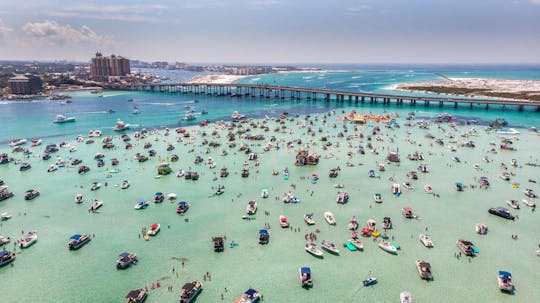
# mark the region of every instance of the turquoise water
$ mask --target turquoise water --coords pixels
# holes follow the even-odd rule
[[[11,212],[13,219],[1,223],[0,233],[15,240],[21,238],[21,231],[37,230],[40,238],[34,246],[19,252],[13,266],[0,267],[0,286],[6,298],[23,302],[121,302],[129,290],[161,280],[162,287],[151,291],[147,302],[175,302],[182,284],[192,280],[202,280],[205,273],[210,272],[212,281],[203,281],[204,289],[196,302],[207,302],[232,301],[249,287],[258,288],[267,302],[328,302],[332,301],[399,302],[399,292],[409,290],[417,302],[534,302],[540,299],[537,249],[540,229],[536,212],[522,204],[517,221],[509,221],[487,214],[487,208],[504,204],[507,199],[522,200],[524,188],[540,189],[537,183],[530,183],[527,179],[538,179],[538,168],[527,166],[526,162],[539,163],[538,136],[523,127],[513,144],[518,150],[490,152],[492,140],[499,144],[501,136],[484,130],[484,125],[457,126],[455,131],[446,125],[431,124],[429,130],[405,126],[407,112],[415,111],[418,120],[431,118],[444,111],[465,119],[478,118],[482,124],[503,115],[512,126],[539,126],[539,114],[535,112],[510,112],[444,108],[363,106],[324,104],[318,102],[219,98],[205,96],[118,92],[105,92],[103,99],[84,91],[73,94],[73,103],[62,105],[46,101],[16,103],[5,100],[0,113],[3,129],[0,140],[4,142],[16,137],[43,137],[44,144],[66,140],[79,149],[71,153],[64,147],[48,161],[39,160],[45,145],[29,149],[34,153],[27,159],[4,144],[0,150],[32,164],[30,171],[20,172],[15,163],[0,166],[0,176],[16,196],[0,203],[0,212]],[[204,128],[189,126],[193,140],[183,138],[179,143],[174,128],[188,124],[177,120],[185,115],[186,106],[195,106],[195,112],[206,109],[210,120],[228,119],[234,109],[253,117],[276,116],[283,111],[303,114],[282,125],[275,121],[259,119],[257,127],[246,125],[252,134],[264,134],[265,141],[250,141],[237,138],[235,148],[228,148],[227,129],[220,124],[212,124]],[[384,252],[369,238],[363,238],[364,252],[350,252],[340,245],[350,237],[346,224],[354,214],[362,227],[372,217],[379,227],[384,216],[391,217],[395,228],[387,233],[402,247],[396,256]],[[363,133],[364,138],[336,138],[342,130],[342,111],[352,110],[378,114],[398,112],[400,128],[387,128],[381,124],[380,141],[367,139],[376,124],[355,127],[348,123],[345,136]],[[159,134],[133,143],[133,150],[124,150],[124,144],[112,129],[117,118],[132,124],[159,128]],[[391,176],[399,183],[407,182],[406,172],[417,169],[419,162],[407,160],[406,155],[415,151],[422,151],[431,172],[412,182],[416,190],[405,190],[399,198],[391,194]],[[304,251],[304,235],[319,228],[318,241],[328,239],[338,243],[341,251],[339,256],[327,254],[319,260]],[[151,200],[156,191],[175,194],[192,205],[185,216],[176,215],[175,206],[167,201],[138,212],[132,208],[139,198]],[[171,154],[178,154],[181,160],[171,164],[173,171],[191,168],[202,174],[198,181],[187,181],[173,174],[155,179],[157,163]],[[75,137],[97,128],[115,136],[116,150],[102,150],[100,140],[88,145],[76,142]],[[64,159],[79,158],[92,170],[81,177],[73,166],[48,174],[47,169],[57,155]],[[388,149],[400,149],[401,165],[388,165],[379,179],[368,178],[368,171],[384,160]],[[319,166],[299,167],[293,165],[296,152],[303,147],[322,155]],[[496,273],[501,269],[512,272],[517,290],[514,295],[501,294],[497,288]],[[470,263],[467,258],[455,259],[457,238],[471,240],[481,251]],[[123,251],[137,252],[140,263],[126,270],[116,271],[116,256]],[[74,233],[95,233],[95,239],[77,251],[69,251],[66,243]],[[211,236],[223,234],[240,245],[220,253],[213,253]],[[421,281],[413,261],[419,258],[430,261],[434,277],[434,282]],[[492,187],[486,190],[466,188],[464,192],[455,192],[453,183],[474,184],[480,176],[488,176]],[[299,266],[311,266],[315,286],[310,290],[301,289],[298,273]],[[507,163],[520,187],[516,189],[499,178],[501,162]],[[138,237],[140,230],[156,222],[161,224],[161,232],[147,242]],[[141,164],[134,160],[135,152],[148,153],[142,142],[150,142],[158,155]],[[260,206],[255,220],[242,220],[248,200],[256,200]],[[336,204],[336,183],[343,183],[351,198],[345,206]],[[66,113],[77,117],[75,124],[55,125],[50,122],[56,113]],[[264,247],[257,243],[258,231],[266,222],[270,223],[270,243]],[[417,236],[427,228],[435,244],[433,249],[423,248]],[[242,142],[260,155],[260,165],[256,166],[239,147]],[[212,157],[218,165],[213,169],[193,163],[195,156]],[[407,220],[400,214],[402,206],[412,206],[421,220]],[[87,213],[91,198],[103,199],[104,205],[98,214]],[[297,204],[284,204],[280,198],[289,190],[302,200]],[[31,201],[24,201],[24,190],[39,188],[42,195]],[[481,236],[473,232],[476,221],[489,225],[489,234]],[[361,282],[371,271],[380,283],[371,287],[363,287]],[[380,153],[357,154],[358,145],[366,146],[370,142]],[[92,157],[98,152],[105,153],[106,167],[98,168]],[[337,226],[329,226],[323,219],[323,211],[334,212]],[[302,218],[306,212],[314,212],[316,225],[308,228]],[[455,153],[448,148],[469,140],[476,142],[475,149],[459,147]],[[287,216],[295,230],[279,228],[279,215]],[[120,159],[119,173],[108,174],[112,157]],[[281,149],[262,150],[274,135]],[[212,197],[212,186],[225,185],[225,194]],[[440,198],[424,193],[422,186],[430,183]],[[336,179],[328,178],[328,170],[337,166],[342,169]],[[96,191],[89,191],[90,184],[96,181],[109,184]],[[246,160],[250,169],[249,179],[239,177]],[[219,168],[226,166],[232,174],[227,178],[219,178]],[[80,192],[86,196],[83,205],[74,203],[74,195]],[[428,133],[444,140],[444,147],[424,136]],[[375,204],[372,197],[375,192],[382,192],[383,204]],[[207,148],[203,139],[222,143],[219,148]],[[131,187],[123,191],[116,186],[127,178]],[[325,147],[320,138],[327,133],[332,146]],[[303,141],[287,149],[286,143],[298,137]],[[268,188],[269,199],[260,199],[261,188]],[[315,135],[307,133],[303,123],[311,123]],[[316,172],[321,179],[314,185],[308,180]],[[162,135],[165,124],[172,128],[170,136]],[[130,114],[134,104],[142,111],[140,115]],[[289,168],[291,178],[284,180],[282,171]],[[517,159],[520,165],[515,168],[510,166],[511,159]],[[471,127],[478,131],[465,138],[460,134],[471,133]],[[280,170],[280,176],[271,176],[272,169]],[[444,136],[443,131],[454,134],[453,140]],[[461,164],[450,160],[454,155],[461,159]],[[175,146],[175,151],[165,151],[168,144]],[[167,292],[167,285],[173,285],[175,291]],[[323,114],[336,110],[323,121]],[[113,115],[105,112],[110,108],[117,110]],[[475,162],[480,165],[479,171],[471,167]],[[220,156],[222,150],[228,150],[228,156]],[[486,154],[492,162],[481,161]],[[313,113],[307,121],[304,113]],[[13,250],[10,242],[5,249]],[[510,237],[519,234],[517,241]]]

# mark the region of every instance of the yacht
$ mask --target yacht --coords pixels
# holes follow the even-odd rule
[[[10,141],[9,146],[13,147],[21,145],[26,144],[27,140],[23,138],[18,138],[20,139],[15,139]]]
[[[326,220],[329,225],[336,225],[336,222],[334,216],[331,212],[325,212],[324,215],[325,220]]]
[[[96,210],[103,206],[103,202],[102,200],[94,199],[93,200],[92,204],[89,208],[89,212],[96,212]]]
[[[513,220],[515,219],[514,215],[511,214],[508,209],[507,209],[503,207],[493,207],[488,210],[489,213],[506,219]]]
[[[323,255],[323,251],[319,249],[316,245],[317,244],[311,243],[306,243],[305,250],[309,253],[317,257],[322,257]]]
[[[254,303],[259,302],[260,298],[260,294],[258,290],[252,289],[250,288],[237,298],[234,302],[235,303]]]
[[[430,248],[434,247],[434,245],[432,241],[430,236],[426,234],[420,234],[419,237],[420,240],[424,246]]]
[[[6,199],[10,198],[14,196],[13,192],[10,192],[7,186],[0,186],[0,201],[2,201]]]
[[[58,114],[60,115],[56,115],[56,119],[51,122],[55,123],[64,123],[75,122],[76,118],[74,117],[68,117]]]
[[[0,251],[0,267],[2,267],[15,260],[16,256],[16,254],[12,252],[4,250],[2,251]]]
[[[498,277],[497,275],[498,282],[498,286],[501,291],[512,292],[514,291],[514,287],[512,283],[512,277],[511,273],[504,271],[498,271]]]
[[[321,247],[328,251],[329,252],[337,255],[339,254],[339,250],[335,244],[335,243],[331,241],[323,240],[321,243]]]
[[[83,245],[87,243],[91,240],[91,236],[92,235],[88,234],[79,235],[81,234],[76,234],[71,237],[70,236],[70,240],[68,244],[68,248],[71,250],[76,250],[83,246]]]
[[[30,231],[20,240],[18,242],[19,247],[22,248],[27,248],[29,247],[37,241],[38,237],[38,236],[36,231]]]
[[[126,297],[126,303],[143,303],[146,299],[148,295],[148,290],[145,288],[139,288],[141,289],[131,290]]]
[[[31,189],[26,191],[24,196],[25,200],[31,200],[35,198],[40,195],[40,191],[36,189]]]
[[[121,131],[128,130],[130,127],[130,125],[125,123],[122,120],[118,119],[117,120],[116,124],[113,129],[113,130],[117,131]]]
[[[432,280],[433,278],[431,271],[431,267],[429,263],[429,262],[422,260],[416,260],[416,264],[418,271],[419,274],[422,279],[428,280]]]
[[[202,283],[198,281],[192,281],[192,282],[184,284],[184,285],[180,294],[180,303],[189,303],[193,302],[202,289]]]
[[[117,259],[116,264],[117,269],[124,269],[128,267],[137,263],[138,259],[137,255],[134,253],[130,253],[124,252],[119,255],[119,259]]]
[[[389,242],[386,241],[382,241],[378,243],[378,246],[382,249],[392,254],[397,254],[397,248],[394,246]]]
[[[474,245],[472,242],[460,239],[459,238],[456,242],[456,244],[465,255],[468,256],[472,257],[475,256],[478,251],[478,250]]]

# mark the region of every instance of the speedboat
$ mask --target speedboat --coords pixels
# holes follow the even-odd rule
[[[269,194],[267,189],[262,189],[261,192],[261,198],[268,198]]]
[[[431,185],[430,184],[426,184],[424,187],[425,192],[429,194],[431,194],[433,190]]]
[[[2,201],[6,199],[10,198],[14,196],[13,192],[10,192],[7,186],[0,186],[0,201]]]
[[[289,223],[287,218],[285,216],[281,215],[280,216],[280,225],[282,228],[286,228],[289,227]]]
[[[404,217],[409,219],[414,218],[413,214],[413,210],[412,207],[407,206],[402,208],[402,213]]]
[[[234,302],[235,303],[254,303],[259,302],[260,298],[260,293],[258,290],[252,289],[250,288],[237,298]]]
[[[524,192],[525,195],[530,198],[534,198],[538,196],[537,195],[534,191],[533,189],[526,189]]]
[[[89,130],[88,136],[91,137],[100,137],[102,133],[101,130],[91,130],[90,132]]]
[[[154,196],[154,202],[156,203],[160,203],[164,201],[165,197],[165,195],[161,192],[156,192]]]
[[[94,212],[98,209],[103,206],[103,202],[102,200],[94,199],[93,200],[92,204],[89,208],[89,212]]]
[[[504,271],[498,271],[498,277],[497,275],[498,281],[498,286],[501,291],[512,292],[514,291],[514,287],[512,281],[512,277],[511,273]]]
[[[393,254],[397,254],[397,248],[394,246],[389,242],[385,241],[382,241],[378,243],[378,246],[382,249],[388,252]]]
[[[179,203],[178,201],[178,206],[176,212],[179,214],[183,214],[187,212],[189,208],[189,203],[188,203],[185,201],[180,201]]]
[[[2,246],[10,242],[10,237],[8,237],[0,235],[0,246]]]
[[[349,243],[355,247],[355,248],[359,250],[363,250],[364,246],[364,244],[357,238],[352,238],[348,240],[348,244]]]
[[[146,299],[148,295],[148,290],[145,288],[138,288],[140,289],[132,290],[130,291],[126,297],[126,303],[143,303]]]
[[[487,234],[488,228],[486,224],[482,223],[476,223],[476,228],[475,226],[476,233],[481,234]]]
[[[530,199],[522,199],[521,201],[526,205],[530,207],[535,207],[535,202]]]
[[[20,240],[18,242],[19,247],[22,248],[28,248],[38,240],[38,235],[36,231],[30,231]]]
[[[268,230],[264,229],[260,229],[258,238],[259,244],[268,244],[269,240],[269,235]]]
[[[413,301],[411,293],[407,291],[404,291],[400,293],[400,303],[413,303]]]
[[[129,180],[124,180],[123,182],[122,180],[121,187],[120,185],[121,189],[125,189],[129,188],[130,184],[128,181]]]
[[[247,203],[246,209],[246,213],[249,215],[254,215],[256,213],[257,209],[257,202],[252,200]]]
[[[411,183],[407,181],[408,182],[404,182],[403,185],[403,187],[409,190],[413,190],[414,188],[414,187]]]
[[[363,285],[365,286],[369,286],[373,285],[377,283],[377,278],[375,277],[370,277],[364,280],[363,281]]]
[[[478,250],[474,245],[472,242],[460,239],[459,238],[456,242],[456,244],[465,255],[468,256],[472,257],[476,255],[478,251]]]
[[[315,223],[314,219],[313,218],[313,213],[308,213],[304,215],[304,221],[305,221],[307,225],[314,225]]]
[[[0,214],[0,221],[4,221],[8,220],[12,218],[12,215],[11,214],[7,212],[4,212]]]
[[[31,189],[26,191],[24,196],[25,200],[31,200],[35,198],[40,195],[40,191],[36,189]]]
[[[420,260],[416,260],[416,264],[418,271],[419,274],[422,279],[428,280],[432,280],[433,278],[431,271],[431,267],[429,263],[429,262],[422,260],[418,259]]]
[[[196,116],[189,112],[188,113],[187,112],[182,120],[187,121],[195,120],[196,118]]]
[[[434,247],[434,245],[432,241],[430,236],[426,234],[419,234],[419,238],[420,240],[424,246],[430,248]]]
[[[336,225],[336,222],[333,214],[332,213],[327,211],[327,212],[324,213],[324,217],[328,224],[331,225]]]
[[[58,168],[59,167],[55,164],[51,164],[51,166],[50,164],[47,170],[47,172],[53,172],[57,170]]]
[[[300,267],[299,272],[301,284],[302,287],[307,288],[312,287],[313,285],[313,283],[311,275],[311,271],[310,267]]]
[[[31,147],[35,147],[41,145],[42,143],[42,139],[38,138],[35,138],[31,139]]]
[[[246,116],[242,114],[237,111],[234,111],[232,115],[231,116],[233,122],[238,122],[244,118]]]
[[[70,250],[74,250],[78,249],[91,240],[91,236],[92,235],[88,234],[79,235],[81,234],[76,234],[71,237],[70,236],[70,240],[68,244],[68,247]]]
[[[118,119],[117,120],[116,124],[113,129],[113,130],[118,131],[122,131],[126,130],[130,128],[130,125],[123,122],[122,120]]]
[[[390,217],[384,217],[383,220],[382,224],[383,228],[383,229],[387,230],[388,229],[392,229],[392,223]]]
[[[2,267],[15,260],[16,258],[16,253],[4,250],[2,251],[0,251],[0,267]]]
[[[147,208],[149,205],[148,201],[142,199],[138,201],[137,202],[134,207],[134,209],[139,210]]]
[[[515,209],[520,209],[519,202],[516,200],[508,200],[507,199],[506,204]]]
[[[77,195],[76,193],[75,199],[74,199],[76,203],[82,203],[84,198],[83,194],[79,193]]]
[[[21,145],[26,144],[27,140],[23,138],[18,138],[20,139],[15,139],[10,141],[9,144],[9,146],[13,147]]]
[[[340,204],[344,204],[348,202],[349,198],[349,194],[346,192],[341,192],[341,191],[337,193],[337,195],[336,202]]]
[[[152,236],[154,236],[159,232],[160,228],[160,224],[156,223],[152,224],[151,224],[147,232],[147,235]]]
[[[117,269],[124,269],[128,267],[133,264],[133,265],[137,263],[138,259],[137,255],[134,253],[130,253],[124,252],[119,255],[119,259],[117,259],[116,264]]]
[[[316,245],[317,244],[311,243],[306,243],[305,250],[309,253],[317,257],[322,257],[323,255],[323,251],[319,249]]]
[[[75,117],[67,117],[63,115],[59,114],[57,116],[56,114],[56,119],[51,122],[56,123],[64,123],[75,122]]]
[[[323,240],[321,243],[321,247],[328,251],[329,252],[337,255],[339,254],[339,250],[335,244],[335,243],[331,241]]]
[[[349,219],[348,228],[350,230],[357,230],[358,228],[358,222],[355,216],[352,216],[350,220]]]
[[[93,182],[90,189],[92,191],[94,191],[100,188],[101,186],[102,185],[98,182]]]
[[[513,220],[515,219],[514,215],[511,214],[508,209],[507,209],[503,207],[493,207],[488,210],[489,213],[506,219]]]
[[[192,282],[184,284],[181,291],[180,296],[180,303],[190,303],[194,301],[197,296],[202,290],[202,283],[198,281],[192,281]]]

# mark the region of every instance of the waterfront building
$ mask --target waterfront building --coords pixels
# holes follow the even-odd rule
[[[40,77],[29,74],[23,75],[18,75],[9,79],[8,81],[10,89],[11,94],[16,95],[33,95],[42,92],[43,88],[43,83]]]
[[[104,56],[98,51],[91,61],[91,79],[98,81],[108,81],[112,78],[116,78],[123,77],[127,76],[130,72],[130,64],[129,59],[125,58],[121,56],[117,56],[113,54],[110,56]]]

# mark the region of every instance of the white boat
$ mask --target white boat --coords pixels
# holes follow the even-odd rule
[[[22,248],[28,248],[38,240],[38,235],[36,231],[30,231],[20,240],[18,242],[19,247]]]
[[[98,182],[93,182],[95,183],[92,183],[90,190],[93,191],[94,191],[100,188],[101,186],[102,185]]]
[[[84,198],[83,194],[79,193],[77,194],[76,194],[75,198],[75,202],[78,203],[82,203],[84,199]]]
[[[500,290],[508,292],[512,292],[514,291],[514,287],[512,281],[512,277],[511,273],[504,271],[498,271],[497,280],[498,278],[498,286]]]
[[[487,234],[488,228],[486,224],[482,223],[476,223],[475,229],[476,233],[481,234]]]
[[[336,222],[333,214],[332,213],[327,211],[327,212],[324,213],[324,217],[328,224],[332,225],[336,225]]]
[[[31,140],[31,147],[35,147],[41,145],[42,143],[42,139],[38,138],[35,138]]]
[[[149,205],[148,201],[144,200],[140,200],[134,205],[134,209],[139,210],[144,209],[149,206]]]
[[[313,218],[313,213],[308,213],[304,215],[304,221],[305,221],[307,225],[314,225],[315,223],[314,219]]]
[[[363,250],[364,246],[364,244],[357,238],[352,238],[348,240],[348,242],[359,250]]]
[[[129,180],[124,180],[123,182],[122,180],[121,187],[120,185],[121,189],[125,189],[129,188],[130,184],[128,181]]]
[[[9,146],[13,147],[21,145],[26,144],[27,140],[23,138],[18,138],[20,139],[15,139],[10,141]]]
[[[232,120],[235,122],[242,120],[242,119],[246,116],[242,114],[237,111],[234,111],[232,115],[231,116]]]
[[[375,231],[376,229],[376,221],[372,219],[368,219],[366,223],[367,224],[367,228],[371,230],[371,231]]]
[[[512,208],[516,209],[520,209],[519,202],[516,200],[507,200],[506,203],[508,205]]]
[[[256,213],[257,209],[257,202],[252,200],[247,203],[246,209],[246,213],[249,215],[254,215]]]
[[[101,130],[91,130],[88,134],[89,137],[100,137],[102,133]]]
[[[323,251],[319,249],[316,245],[317,244],[311,243],[306,243],[305,250],[309,253],[313,255],[318,257],[322,257],[324,253],[323,252]]]
[[[403,187],[409,190],[413,190],[414,188],[414,186],[409,182],[404,182],[403,185]]]
[[[261,198],[268,198],[269,194],[267,189],[262,189],[261,192]]]
[[[56,115],[56,119],[51,122],[55,123],[64,123],[75,122],[75,117],[68,117],[58,114],[60,115]]]
[[[378,243],[378,246],[382,249],[388,252],[393,254],[397,254],[397,248],[394,246],[389,242],[385,241],[382,241]]]
[[[529,199],[522,199],[521,201],[526,205],[530,207],[535,207],[535,202]]]
[[[0,221],[5,221],[10,219],[11,217],[12,219],[12,215],[7,212],[4,212],[0,214]]]
[[[404,291],[400,293],[400,302],[403,303],[413,303],[413,301],[411,293],[407,291]]]
[[[350,230],[354,230],[358,229],[358,222],[355,216],[352,216],[348,224],[348,229]]]
[[[69,152],[74,152],[78,150],[79,149],[75,146],[71,146],[69,150]]]
[[[431,194],[433,190],[431,185],[430,184],[426,184],[424,187],[425,192],[429,194]]]
[[[430,248],[434,247],[434,245],[432,241],[430,236],[426,234],[419,234],[419,238],[420,240],[424,246]]]
[[[323,240],[321,243],[321,247],[328,251],[329,252],[335,254],[339,254],[339,250],[333,241],[331,241]]]
[[[154,236],[159,232],[160,228],[160,224],[156,223],[152,224],[151,224],[147,232],[147,235],[150,236]]]
[[[102,200],[94,199],[91,206],[89,207],[89,211],[92,212],[94,212],[98,209],[103,206],[103,202]]]
[[[280,216],[280,225],[282,228],[286,228],[289,227],[289,223],[287,218],[285,216],[281,215]]]
[[[123,122],[123,121],[119,119],[118,118],[115,126],[114,126],[113,130],[117,131],[121,131],[126,130],[130,128],[130,125]]]

